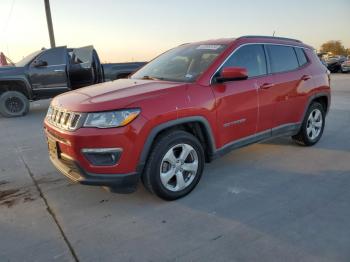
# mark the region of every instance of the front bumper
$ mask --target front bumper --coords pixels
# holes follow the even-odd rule
[[[101,186],[110,188],[113,192],[124,193],[130,193],[135,191],[136,189],[139,178],[139,174],[135,172],[136,173],[122,174],[95,174],[86,172],[83,168],[80,167],[78,163],[65,154],[61,154],[60,158],[50,156],[51,161],[58,171],[74,182],[76,182],[85,185],[97,186]]]
[[[145,137],[142,131],[145,121],[143,117],[139,116],[134,122],[125,127],[109,129],[81,128],[73,132],[62,130],[44,121],[44,129],[47,139],[50,158],[52,163],[60,172],[71,180],[86,185],[91,185],[109,187],[115,192],[125,193],[134,191],[138,182],[142,168],[139,162],[139,157]],[[92,150],[109,149],[118,149],[119,154],[115,163],[106,165],[100,165],[89,158],[86,154],[86,150]]]

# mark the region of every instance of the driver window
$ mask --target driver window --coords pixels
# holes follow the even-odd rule
[[[46,51],[37,58],[36,60],[41,60],[47,62],[47,64],[48,66],[65,64],[64,57],[62,54],[62,49],[58,49],[57,48],[53,49],[50,49]]]
[[[248,73],[248,77],[252,77],[259,76],[267,74],[266,62],[264,50],[262,45],[247,45],[238,49],[227,61],[222,68],[229,67],[243,67],[247,69]]]

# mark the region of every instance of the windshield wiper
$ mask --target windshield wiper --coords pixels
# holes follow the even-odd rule
[[[146,80],[163,80],[163,78],[158,78],[146,75],[141,78],[141,79]]]

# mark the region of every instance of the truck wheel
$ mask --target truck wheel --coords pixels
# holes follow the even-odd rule
[[[317,102],[313,102],[308,109],[304,119],[300,130],[298,134],[292,137],[297,143],[306,146],[311,146],[317,143],[320,139],[323,133],[325,124],[325,111],[322,105]]]
[[[0,95],[0,113],[5,117],[15,117],[22,116],[27,114],[29,110],[29,101],[25,95],[20,92],[14,91],[7,91]]]
[[[184,131],[179,130],[165,133],[157,139],[148,159],[142,179],[145,186],[150,192],[155,194],[165,200],[174,200],[183,197],[192,191],[199,181],[201,177],[204,165],[204,152],[202,146],[196,137]]]

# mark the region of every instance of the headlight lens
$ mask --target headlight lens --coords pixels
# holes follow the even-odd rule
[[[139,114],[140,113],[140,109],[125,109],[127,110],[112,111],[108,112],[88,113],[84,125],[84,127],[109,128],[126,126],[124,125],[126,125],[133,121]]]

